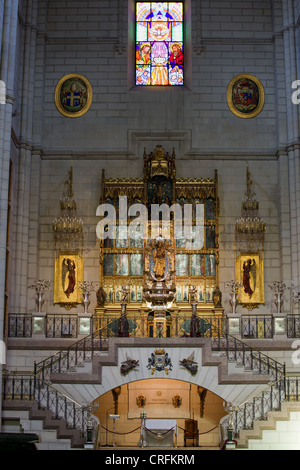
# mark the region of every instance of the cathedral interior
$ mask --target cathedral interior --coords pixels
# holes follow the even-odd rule
[[[0,0],[0,139],[1,149],[0,250],[0,360],[1,366],[0,449],[73,450],[146,449],[239,450],[300,450],[300,356],[300,103],[300,0],[207,1],[157,2],[114,1]]]

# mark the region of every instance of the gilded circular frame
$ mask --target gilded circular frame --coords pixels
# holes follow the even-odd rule
[[[55,103],[58,110],[64,116],[71,118],[77,118],[82,116],[90,109],[92,102],[92,87],[89,81],[83,76],[79,74],[68,74],[61,79],[56,86],[55,95]]]
[[[258,115],[263,110],[265,99],[264,88],[261,82],[254,76],[246,74],[240,74],[232,79],[228,86],[227,97],[228,106],[232,113],[241,118],[246,119],[252,118]]]

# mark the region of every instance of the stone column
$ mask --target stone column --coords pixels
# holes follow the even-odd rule
[[[16,237],[15,278],[14,280],[15,290],[18,294],[15,299],[15,303],[14,307],[15,311],[23,313],[27,311],[28,287],[29,232],[30,212],[31,175],[32,163],[32,138],[34,107],[35,60],[36,52],[36,40],[37,30],[36,26],[37,18],[37,0],[28,0],[27,4],[24,28],[24,40],[23,71],[21,97],[22,102],[21,115],[21,125],[19,141],[20,142],[18,176],[18,194],[16,220]],[[33,277],[39,276],[37,272]]]
[[[299,127],[300,122],[299,115],[299,106],[292,103],[292,83],[299,78],[297,75],[297,47],[296,40],[297,36],[296,32],[299,27],[296,23],[297,19],[295,16],[296,2],[293,0],[282,0],[283,26],[283,39],[285,67],[286,91],[287,140],[286,146],[288,157],[289,179],[290,213],[291,247],[292,273],[292,280],[296,285],[300,285],[300,182],[300,169],[299,165],[300,155],[300,149],[299,138],[300,134]]]
[[[7,221],[8,197],[11,141],[11,127],[14,98],[14,73],[18,17],[18,0],[13,0],[0,3],[0,10],[3,20],[0,30],[1,34],[1,56],[0,79],[4,90],[2,94],[0,108],[0,153],[1,157],[0,170],[0,254],[0,340],[3,340],[4,326],[5,285],[6,269],[6,255]],[[0,396],[2,396],[2,366],[0,366]],[[2,410],[0,407],[0,419],[1,421]]]
[[[285,64],[283,59],[284,55],[283,25],[282,8],[282,0],[271,0],[272,12],[274,40],[275,78],[275,99],[277,127],[277,146],[278,168],[278,211],[279,223],[280,245],[280,265],[281,269],[280,278],[290,282],[292,278],[291,267],[291,228],[290,223],[291,219],[290,208],[289,177],[289,159],[286,148],[287,136],[287,122],[286,89]]]

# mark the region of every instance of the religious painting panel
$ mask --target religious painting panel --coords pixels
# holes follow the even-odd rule
[[[73,304],[77,304],[82,302],[82,296],[79,288],[79,284],[83,279],[83,261],[78,252],[67,252],[60,252],[55,259],[55,269],[54,292],[54,303],[58,303],[63,305],[70,306]]]
[[[112,303],[114,302],[114,290],[112,285],[109,285],[104,287],[105,298],[105,302]]]
[[[171,205],[172,201],[172,195],[173,189],[172,182],[166,181],[162,178],[157,177],[155,182],[152,181],[147,183],[147,193],[148,203],[153,204],[166,204]],[[156,171],[155,170],[155,163],[152,167],[152,172]],[[158,169],[161,172],[161,163]],[[165,171],[168,171],[167,166]]]
[[[138,248],[142,249],[144,245],[143,234],[142,228],[139,224],[139,226],[135,227],[135,230],[138,234],[137,238],[131,238],[130,236],[130,247],[133,248]]]
[[[178,238],[180,237],[176,238],[176,248],[181,249],[186,249],[188,242],[188,240],[184,237],[182,237]]]
[[[120,302],[121,300],[122,285],[121,284],[117,284],[116,286],[115,284],[115,300],[116,302]]]
[[[208,249],[212,248],[216,248],[216,235],[215,226],[211,225],[212,226],[206,226],[205,229],[205,247]]]
[[[118,248],[127,248],[128,246],[128,231],[127,226],[117,226],[116,229],[116,234],[115,247]]]
[[[115,257],[115,275],[118,276],[128,276],[129,274],[129,255],[127,254],[116,254]]]
[[[189,300],[189,287],[188,285],[184,285],[182,288],[183,297],[182,300],[184,302],[188,302]]]
[[[216,276],[216,255],[214,254],[208,254],[205,256],[205,260],[206,276]]]
[[[193,226],[192,228],[191,226],[191,233],[190,240],[188,243],[187,248],[193,250],[199,250],[203,248],[204,246],[204,230],[200,227]]]
[[[108,237],[104,239],[103,244],[104,248],[113,248],[114,244],[114,242],[113,238]],[[106,227],[104,230],[106,231]]]
[[[114,272],[114,255],[105,253],[103,256],[103,275],[106,276],[113,276]]]
[[[192,254],[190,258],[191,270],[191,276],[204,276],[205,273],[204,268],[205,263],[204,262],[204,255],[202,254]]]
[[[139,253],[135,253],[130,255],[130,275],[133,276],[143,276],[143,255]]]
[[[216,220],[215,207],[215,202],[213,198],[209,198],[205,200],[205,219],[208,220]]]
[[[137,298],[136,293],[136,287],[137,286],[134,285],[130,286],[130,302],[136,302]]]
[[[209,303],[209,302],[213,302],[213,300],[214,286],[212,285],[207,285],[206,288],[206,302]]]
[[[239,290],[239,294],[238,299],[240,304],[250,309],[257,307],[260,304],[264,304],[264,260],[258,253],[241,253],[236,262],[236,280],[242,284],[242,286]]]
[[[188,276],[189,274],[189,255],[187,254],[177,254],[176,257],[176,276]]]
[[[176,288],[176,300],[177,302],[181,302],[182,300],[182,286],[177,283]]]
[[[204,291],[205,293],[205,288],[204,283],[201,283],[198,287],[198,298],[199,302],[204,302],[205,300]]]
[[[143,287],[142,285],[138,285],[137,288],[137,302],[142,302],[143,298]]]

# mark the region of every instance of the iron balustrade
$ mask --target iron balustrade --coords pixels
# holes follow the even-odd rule
[[[44,381],[50,381],[51,374],[61,374],[66,373],[69,371],[76,371],[77,366],[82,366],[87,362],[91,362],[94,357],[100,355],[101,351],[107,351],[109,338],[115,336],[114,332],[118,325],[120,318],[119,316],[112,321],[102,319],[102,326],[96,331],[71,345],[67,348],[34,365],[34,374]]]
[[[50,315],[47,315],[46,320],[46,338],[62,338],[66,337],[77,338],[78,336],[78,315],[65,315],[54,314]]]
[[[300,338],[300,315],[294,314],[292,315],[287,315],[286,322],[287,322],[286,325],[287,337],[290,338]]]
[[[237,439],[241,430],[252,430],[255,421],[263,421],[267,420],[269,411],[281,411],[282,404],[286,402],[300,402],[300,386],[299,377],[284,376],[271,384],[260,394],[235,407],[233,406],[232,412],[225,417],[222,421],[222,427],[224,431],[228,428],[229,422],[232,421],[234,429],[234,435]]]
[[[91,418],[86,408],[72,399],[60,393],[52,386],[34,375],[11,375],[3,374],[3,381],[2,392],[3,400],[30,402],[36,402],[39,410],[44,409],[50,411],[54,420],[63,419],[68,429],[76,429],[80,431],[82,437],[86,437],[86,431],[87,423]],[[96,420],[92,419],[94,426],[96,425]]]
[[[29,314],[9,314],[8,319],[8,329],[7,331],[8,337],[18,337],[27,338],[32,337],[33,327],[33,317]]]
[[[71,371],[76,371],[76,368],[82,366],[86,363],[92,361],[93,357],[98,356],[104,351],[108,351],[109,339],[115,337],[122,337],[126,330],[126,337],[146,337],[145,333],[147,329],[147,321],[139,316],[128,314],[125,319],[118,315],[113,317],[111,316],[95,317],[93,321],[93,328],[95,331],[91,334],[74,343],[67,348],[47,358],[35,365],[34,373],[43,380],[50,381],[51,374],[62,374]],[[175,316],[172,325],[170,337],[185,337],[194,336],[211,338],[216,335],[215,331],[221,331],[221,327],[225,327],[225,322],[223,318],[213,317],[198,317],[195,319],[190,315],[185,314]],[[196,323],[195,328],[191,328],[194,319]],[[128,322],[127,326],[124,330],[124,321]],[[191,335],[192,329],[195,334]]]
[[[226,356],[228,362],[233,362],[238,366],[257,375],[269,375],[271,380],[276,380],[285,375],[285,364],[282,364],[227,333],[224,329],[225,323],[216,317],[199,317],[193,318],[187,315],[178,315],[172,326],[172,337],[207,337],[211,339],[211,346],[213,351],[218,351],[221,355]],[[93,325],[99,327],[94,333],[74,343],[67,348],[47,358],[35,365],[34,373],[42,379],[51,382],[51,374],[63,374],[71,371],[75,372],[77,367],[91,361],[96,356],[100,356],[101,352],[107,351],[110,338],[123,336],[125,331],[127,337],[140,337],[145,326],[144,321],[140,316],[132,319],[118,316],[114,318],[106,316],[97,318],[97,323]],[[128,321],[128,325],[124,329],[124,321]],[[193,321],[197,322],[192,329]]]
[[[285,375],[285,364],[282,364],[260,351],[255,349],[241,340],[220,329],[216,330],[215,326],[212,323],[212,330],[215,330],[216,334],[212,336],[212,350],[217,351],[227,358],[228,362],[235,362],[238,367],[243,367],[245,371],[251,371],[255,374],[264,375],[270,375],[271,380],[275,381]]]
[[[239,332],[242,338],[247,339],[272,339],[275,333],[274,324],[274,319],[272,315],[241,315],[240,322]],[[78,315],[66,314],[48,314],[45,318],[45,334],[46,338],[76,338],[80,335],[79,320]],[[7,333],[8,337],[14,337],[31,338],[34,333],[34,315],[28,314],[9,314],[8,319],[8,326]],[[184,325],[185,321],[189,322],[192,316],[190,314],[171,314],[172,319],[169,337],[180,337],[181,333],[190,336],[189,325]],[[286,334],[287,338],[300,338],[300,315],[294,314],[288,314],[284,317],[286,329]],[[130,314],[126,314],[130,324],[130,336],[149,337],[146,323],[142,324],[138,314]],[[218,327],[224,330],[226,320],[223,316],[217,317],[197,315],[198,327],[202,336],[212,335],[212,331],[205,325],[206,317],[211,323],[213,317],[215,323],[218,323]],[[98,316],[94,315],[89,320],[91,324],[91,332],[98,330],[101,323]]]
[[[251,316],[241,316],[241,335],[243,338],[254,339],[269,339],[273,338],[274,334],[274,330],[273,317],[264,315],[265,316],[255,315]]]

